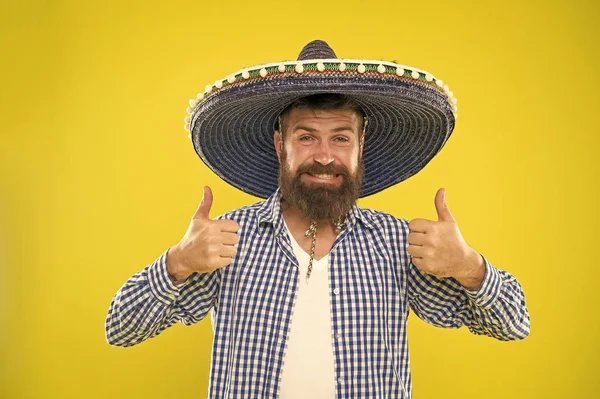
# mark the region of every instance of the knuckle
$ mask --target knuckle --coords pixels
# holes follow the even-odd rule
[[[218,224],[214,223],[210,222],[212,223],[207,224],[205,231],[208,234],[212,236],[220,232],[220,228]]]
[[[218,250],[216,246],[212,245],[207,248],[207,255],[212,258],[214,258],[218,256]]]
[[[434,257],[435,253],[435,252],[432,248],[428,248],[425,250],[425,254],[424,257],[430,258],[430,259]]]
[[[235,230],[235,231],[239,230],[239,225],[236,221],[228,219],[224,219],[219,221],[218,225],[220,230]]]

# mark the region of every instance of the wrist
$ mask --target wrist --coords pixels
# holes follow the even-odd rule
[[[475,250],[471,249],[465,261],[465,273],[463,277],[457,279],[464,288],[471,290],[475,290],[479,289],[483,281],[485,276],[486,270],[485,262],[482,256]]]
[[[186,280],[190,273],[187,272],[185,267],[180,260],[180,249],[177,244],[169,249],[167,256],[167,270],[169,277],[173,283],[177,285],[182,283]]]

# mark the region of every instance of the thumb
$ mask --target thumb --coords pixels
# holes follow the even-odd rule
[[[442,188],[437,191],[435,199],[435,206],[437,211],[438,217],[438,221],[455,221],[447,206],[445,199],[445,190],[446,189]]]
[[[203,197],[201,202],[192,219],[209,219],[209,215],[213,200],[213,195],[211,190],[209,186],[205,186],[203,192]]]

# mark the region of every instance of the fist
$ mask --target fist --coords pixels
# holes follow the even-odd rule
[[[438,216],[438,221],[432,221],[425,219],[415,219],[409,222],[410,232],[408,236],[408,252],[411,256],[414,265],[427,273],[440,277],[454,277],[460,279],[471,272],[469,262],[473,251],[467,244],[463,238],[458,227],[445,202],[445,189],[439,189],[434,200]]]
[[[168,263],[169,274],[175,277],[177,281],[185,280],[192,272],[207,273],[228,265],[236,254],[237,250],[239,224],[232,220],[210,220],[209,215],[213,200],[211,188],[207,186],[204,189],[203,198],[201,203],[193,216],[187,231],[181,241],[169,250]]]

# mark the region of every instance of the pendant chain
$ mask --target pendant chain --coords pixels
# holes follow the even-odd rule
[[[305,233],[306,237],[312,236],[310,256],[306,277],[307,283],[311,274],[313,262],[316,243],[317,229],[317,222],[313,220],[308,228]],[[335,224],[335,230],[337,234],[342,230],[344,223],[340,217]]]

